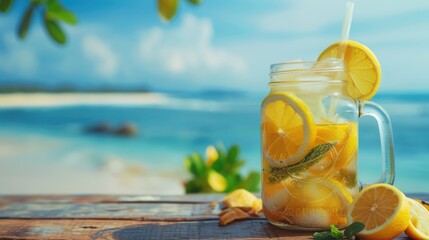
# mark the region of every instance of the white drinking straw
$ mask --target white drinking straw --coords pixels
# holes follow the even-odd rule
[[[343,21],[342,31],[341,34],[339,47],[337,55],[337,58],[343,61],[345,57],[346,47],[346,42],[349,38],[350,30],[352,19],[354,6],[354,2],[348,1],[346,5],[346,12]],[[336,108],[338,104],[338,100],[335,96],[331,98],[331,102],[328,111],[328,115],[331,119],[335,117]]]
[[[343,20],[342,33],[341,31],[340,44],[339,49],[337,57],[338,58],[342,60],[344,59],[346,42],[349,38],[351,24],[353,15],[354,3],[349,1],[346,5],[346,12]]]

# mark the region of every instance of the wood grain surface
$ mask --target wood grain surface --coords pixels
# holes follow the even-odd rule
[[[213,202],[220,200],[223,195],[194,195],[172,196],[104,196],[100,195],[68,196],[0,196],[0,239],[7,239],[272,239],[311,239],[312,233],[286,230],[270,225],[262,216],[234,223],[225,227],[219,227],[218,222],[217,209]],[[409,194],[409,196],[429,201],[429,194]],[[404,234],[399,239],[408,239]]]

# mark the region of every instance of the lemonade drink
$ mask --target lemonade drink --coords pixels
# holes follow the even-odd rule
[[[355,195],[359,190],[357,175],[357,159],[358,137],[357,125],[358,111],[358,102],[347,93],[344,69],[339,61],[330,60],[320,63],[304,62],[291,62],[272,66],[271,73],[270,92],[261,105],[261,131],[263,180],[262,185],[262,194],[264,213],[269,221],[274,224],[285,228],[314,229],[328,228],[331,223],[341,228],[347,225],[347,210]]]

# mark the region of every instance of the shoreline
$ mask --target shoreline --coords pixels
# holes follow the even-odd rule
[[[137,106],[146,105],[162,104],[168,100],[164,94],[158,93],[9,93],[5,94],[0,94],[0,108],[16,108],[39,107],[61,107],[66,106],[87,105],[110,106],[133,105]]]

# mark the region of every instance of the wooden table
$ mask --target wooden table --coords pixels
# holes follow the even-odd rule
[[[312,233],[289,231],[272,226],[262,217],[255,218],[234,223],[225,227],[218,226],[218,217],[212,203],[221,199],[223,195],[194,195],[172,196],[107,196],[103,195],[47,196],[0,196],[0,239],[138,239],[266,239],[270,238],[283,239],[311,239]],[[429,194],[410,194],[409,196],[429,200]],[[400,239],[407,239],[404,234]]]

